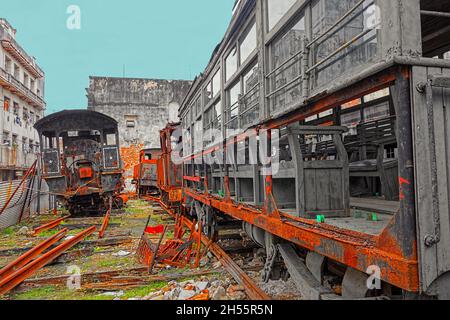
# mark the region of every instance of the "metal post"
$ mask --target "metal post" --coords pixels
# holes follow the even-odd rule
[[[413,133],[412,122],[410,83],[410,73],[409,69],[403,67],[398,69],[396,83],[392,89],[392,93],[397,115],[397,130],[398,150],[399,172],[400,202],[400,213],[397,217],[396,226],[398,230],[394,230],[401,241],[398,242],[406,258],[415,258],[417,254],[415,249],[416,233],[415,200],[414,173]]]

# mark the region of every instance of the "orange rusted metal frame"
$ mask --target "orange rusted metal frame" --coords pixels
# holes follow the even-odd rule
[[[34,229],[33,232],[34,230],[33,236],[36,236],[45,231],[50,230],[60,225],[63,221],[69,217],[70,216],[66,216],[50,222]]]
[[[100,227],[98,238],[101,239],[104,237],[106,230],[109,224],[111,211],[110,208],[105,215],[101,228]]]
[[[39,244],[16,259],[0,270],[0,279],[3,279],[11,274],[20,268],[24,266],[37,257],[44,251],[63,238],[67,233],[68,229],[66,228],[44,241]]]
[[[77,244],[90,235],[95,232],[96,228],[97,227],[93,226],[83,231],[71,239],[67,240],[51,250],[41,256],[10,275],[6,277],[0,281],[0,296],[6,294],[32,275],[38,270],[46,265],[55,259],[63,253]]]

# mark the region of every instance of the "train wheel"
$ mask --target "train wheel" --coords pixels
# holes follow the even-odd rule
[[[212,208],[206,205],[201,204],[197,201],[194,202],[193,210],[195,210],[195,215],[197,216],[197,220],[201,223],[203,233],[210,239],[214,241],[218,240],[218,227],[217,218],[216,214]]]

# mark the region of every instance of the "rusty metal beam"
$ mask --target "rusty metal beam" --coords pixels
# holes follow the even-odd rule
[[[34,229],[33,232],[34,230],[33,236],[36,236],[45,231],[50,230],[60,225],[63,221],[69,217],[70,216],[67,216],[50,222],[39,227]]]
[[[96,231],[96,227],[94,226],[90,228],[83,231],[74,237],[67,240],[51,250],[20,269],[11,274],[0,281],[0,296],[6,294],[20,284],[25,280],[31,276],[37,271],[58,257],[64,252],[71,248]]]
[[[2,280],[17,270],[24,266],[37,257],[44,251],[63,238],[67,233],[68,229],[64,229],[59,232],[41,243],[16,259],[0,270],[0,279]]]
[[[104,237],[106,230],[109,224],[110,218],[111,210],[109,209],[106,214],[103,221],[102,225],[99,232],[98,238],[101,239]]]
[[[419,291],[418,266],[418,260],[408,259],[392,251],[392,243],[385,245],[382,238],[342,229],[325,224],[320,224],[312,220],[297,218],[288,218],[284,215],[282,220],[264,214],[256,208],[225,202],[218,198],[208,195],[203,195],[189,189],[185,189],[185,195],[219,210],[236,219],[247,222],[306,249],[313,251],[365,273],[369,266],[374,265],[381,266],[381,276],[382,280],[408,291],[415,292]]]

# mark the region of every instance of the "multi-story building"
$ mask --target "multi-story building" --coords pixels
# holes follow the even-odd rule
[[[39,148],[39,139],[36,131],[33,127],[34,123],[43,117],[46,104],[44,100],[44,72],[37,64],[35,58],[29,55],[15,40],[16,30],[4,19],[0,18],[0,101],[1,105],[0,112],[0,181],[20,178],[34,161]]]

